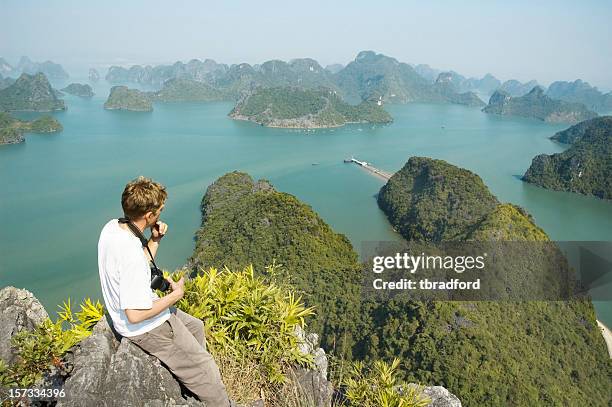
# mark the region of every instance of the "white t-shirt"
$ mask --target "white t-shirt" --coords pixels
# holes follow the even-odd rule
[[[116,331],[123,336],[130,337],[145,333],[160,325],[170,318],[170,312],[167,308],[159,314],[151,318],[135,324],[129,322],[125,313],[125,309],[152,309],[153,301],[159,298],[150,287],[151,275],[148,259],[140,241],[130,230],[126,230],[120,227],[117,219],[112,219],[102,229],[98,244],[98,264],[102,291],[107,310],[112,319]]]

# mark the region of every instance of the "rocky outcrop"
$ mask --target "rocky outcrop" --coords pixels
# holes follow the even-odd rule
[[[445,388],[441,386],[430,386],[423,388],[423,392],[431,401],[428,407],[462,407],[461,403],[459,399]]]
[[[11,338],[16,334],[24,330],[31,330],[43,322],[49,316],[44,308],[32,293],[26,290],[13,287],[6,287],[0,291],[0,358],[8,364],[13,362],[16,356],[11,346]]]
[[[57,399],[57,407],[103,406],[107,407],[118,406],[206,406],[192,396],[157,358],[146,353],[129,340],[115,334],[106,315],[96,324],[91,335],[69,350],[59,363],[55,364],[33,387],[41,389],[62,388],[64,396]],[[11,336],[23,330],[32,330],[48,318],[46,311],[30,291],[7,286],[0,291],[0,355],[6,363],[13,363],[16,356],[11,349]],[[311,369],[293,368],[291,374],[302,398],[310,402],[309,406],[330,407],[333,390],[332,384],[327,380],[327,358],[324,351],[318,345],[318,335],[307,334],[301,329],[296,332],[300,339],[302,351],[313,355],[315,368]],[[250,403],[248,407],[263,406],[262,400]],[[245,407],[233,402],[231,407]],[[32,400],[34,405],[44,400]]]
[[[66,357],[66,362],[69,367],[68,375],[63,386],[66,396],[58,401],[57,407],[98,405],[105,406],[133,406],[137,405],[156,406],[200,406],[205,405],[196,399],[183,394],[180,384],[165,367],[161,365],[160,360],[147,354],[127,339],[117,340],[106,319],[102,319],[95,327],[92,334],[72,349]]]
[[[319,336],[314,333],[306,334],[300,327],[296,332],[301,343],[300,348],[301,352],[314,355],[314,369],[308,369],[298,367],[293,369],[293,378],[298,385],[300,393],[309,406],[318,407],[327,407],[331,406],[334,391],[332,383],[327,380],[327,375],[328,361],[324,350],[319,347]]]
[[[546,122],[559,123],[575,123],[596,117],[598,114],[590,110],[584,105],[580,103],[571,103],[551,98],[544,94],[543,88],[535,87],[527,94],[520,97],[513,97],[507,93],[501,90],[497,90],[491,97],[488,105],[482,110],[487,113],[502,115],[510,115],[535,118]]]

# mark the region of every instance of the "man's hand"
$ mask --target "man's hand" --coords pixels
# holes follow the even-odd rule
[[[178,282],[174,282],[169,276],[167,280],[172,288],[172,292],[165,296],[154,301],[151,309],[124,309],[129,322],[133,324],[138,323],[155,316],[176,303],[178,301],[184,296],[184,278],[182,277]]]
[[[168,277],[167,280],[170,284],[172,291],[173,294],[176,293],[175,295],[180,299],[184,296],[184,277],[181,277],[179,281],[175,282],[172,278]]]
[[[160,241],[167,232],[168,228],[168,226],[165,222],[158,221],[155,225],[151,226],[150,231],[151,229],[151,240],[157,243]]]

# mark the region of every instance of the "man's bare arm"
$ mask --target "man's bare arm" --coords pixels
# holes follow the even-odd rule
[[[182,298],[184,294],[184,280],[182,277],[178,282],[168,279],[172,288],[172,292],[165,296],[153,302],[152,308],[148,309],[126,309],[125,312],[129,322],[135,324],[156,316],[174,304]]]

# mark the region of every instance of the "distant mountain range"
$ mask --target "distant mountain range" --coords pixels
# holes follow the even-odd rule
[[[593,87],[587,82],[578,79],[573,82],[558,81],[551,84],[546,92],[549,97],[569,102],[582,103],[590,109],[600,113],[607,113],[612,112],[612,91],[604,94],[595,87]]]
[[[385,102],[397,103],[418,102],[443,102],[481,105],[474,95],[462,95],[463,92],[451,87],[441,87],[425,79],[412,67],[393,58],[370,51],[362,51],[347,66],[334,65],[324,68],[316,61],[309,58],[295,59],[288,62],[277,60],[271,60],[259,65],[251,65],[246,63],[231,65],[221,64],[209,59],[204,61],[192,60],[187,63],[177,62],[171,65],[143,66],[136,65],[129,68],[111,66],[105,78],[110,82],[125,84],[132,82],[160,87],[172,79],[194,80],[206,84],[228,99],[236,100],[258,87],[275,87],[290,86],[311,89],[325,88],[337,92],[346,101],[356,104],[363,100],[380,99]]]
[[[185,63],[179,61],[171,65],[144,66],[134,65],[128,68],[112,65],[105,76],[106,80],[115,84],[139,83],[161,89],[167,81],[177,79],[200,82],[209,86],[207,100],[237,100],[245,93],[259,87],[295,86],[307,89],[326,88],[337,91],[345,101],[355,104],[363,100],[381,97],[384,102],[398,103],[417,102],[445,102],[479,106],[499,89],[512,97],[524,96],[537,86],[541,87],[547,97],[567,102],[584,104],[588,109],[603,114],[612,113],[612,92],[604,93],[582,80],[553,82],[547,90],[534,80],[523,83],[514,79],[503,82],[489,73],[480,78],[466,77],[454,71],[443,71],[425,64],[413,65],[400,62],[394,58],[371,51],[362,51],[347,65],[336,64],[328,65],[324,68],[314,59],[302,58],[289,61],[273,60],[253,65],[247,63],[228,65],[209,59],[202,61],[195,59]],[[14,67],[0,56],[0,90],[10,86],[21,73],[33,74],[41,72],[51,81],[64,81],[70,77],[61,65],[51,61],[35,62],[23,55]],[[96,82],[100,76],[95,69],[90,69],[89,82]],[[179,100],[184,98],[168,90],[168,100]],[[196,100],[200,100],[203,89],[198,89]],[[195,99],[192,94],[187,100]],[[182,88],[185,83],[178,82]]]
[[[339,64],[329,65],[324,68],[315,60],[310,58],[295,59],[290,61],[272,60],[253,65],[246,63],[230,65],[219,63],[211,59],[200,60],[194,59],[186,63],[180,61],[170,65],[146,66],[134,65],[128,68],[117,66],[110,67],[105,80],[118,84],[136,83],[161,88],[165,82],[174,79],[193,80],[208,85],[224,98],[234,100],[258,87],[296,86],[308,89],[323,87],[337,91],[344,100],[355,104],[367,99],[382,97],[383,101],[393,103],[422,102],[445,102],[479,106],[485,104],[479,99],[486,100],[497,90],[501,90],[513,97],[524,96],[540,83],[533,80],[523,83],[514,79],[502,82],[490,73],[480,78],[468,78],[454,71],[442,71],[423,64],[413,66],[388,56],[370,51],[362,51],[346,67]],[[604,95],[587,83],[579,80],[575,82],[555,82],[546,94],[554,99],[582,103],[593,110],[601,112],[609,110],[611,94]]]
[[[47,78],[51,80],[65,80],[69,78],[69,75],[60,64],[55,63],[51,61],[37,62],[32,61],[26,56],[22,56],[15,67],[7,62],[4,58],[0,58],[0,76],[16,78],[23,73],[33,75],[40,72],[44,73]]]

